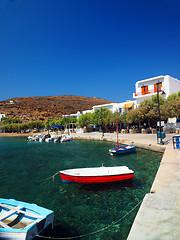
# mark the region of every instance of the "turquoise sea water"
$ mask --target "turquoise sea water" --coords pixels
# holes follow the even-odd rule
[[[0,136],[0,197],[5,198],[13,198],[21,201],[32,202],[55,211],[54,230],[48,232],[46,236],[50,235],[55,238],[72,237],[82,235],[96,231],[106,227],[121,218],[130,211],[137,204],[142,200],[144,196],[150,189],[160,162],[162,158],[162,154],[145,150],[137,149],[135,153],[118,156],[112,156],[108,155],[108,149],[114,147],[115,143],[94,141],[81,141],[75,140],[65,143],[52,143],[26,142],[25,138],[19,137],[4,138]],[[107,166],[121,166],[125,165],[134,170],[135,174],[132,182],[122,182],[110,184],[96,185],[83,185],[71,183],[70,184],[62,182],[59,174],[55,176],[54,182],[51,180],[41,181],[53,175],[60,170],[71,168],[88,167],[97,167],[102,165]],[[116,240],[126,240],[138,209],[137,207],[135,210],[113,226],[98,233],[75,239]]]

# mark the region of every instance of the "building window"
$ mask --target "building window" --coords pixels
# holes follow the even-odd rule
[[[159,91],[161,91],[162,86],[162,82],[159,82],[159,83],[155,83],[154,86],[154,92],[158,92],[157,91],[158,84],[159,84]]]
[[[148,94],[148,85],[144,86],[143,87],[142,85],[141,90],[142,95]]]

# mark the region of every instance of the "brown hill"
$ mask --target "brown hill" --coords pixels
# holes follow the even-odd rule
[[[49,118],[61,117],[63,115],[75,113],[78,111],[82,112],[84,110],[90,110],[95,105],[110,103],[110,101],[103,99],[93,97],[87,97],[68,95],[61,96],[57,96],[35,97],[22,97],[14,98],[3,101],[0,102],[0,113],[5,115],[10,118],[18,118],[24,121],[28,121],[41,120],[43,121]]]

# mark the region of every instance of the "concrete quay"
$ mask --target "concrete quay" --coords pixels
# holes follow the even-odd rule
[[[128,237],[127,240],[180,240],[180,151],[176,149],[173,149],[172,138],[173,134],[167,134],[164,145],[157,144],[157,139],[156,134],[119,134],[119,142],[123,144],[135,144],[137,147],[160,152],[164,152],[163,157],[153,183],[150,192],[146,194],[142,202],[133,224]],[[73,134],[73,139],[78,139],[95,140],[116,142],[116,133],[106,133],[102,137],[102,133],[98,133],[79,133]]]
[[[134,144],[139,148],[160,152],[164,152],[168,143],[172,138],[173,135],[172,134],[168,134],[165,140],[165,145],[161,145],[157,144],[157,135],[155,134],[119,134],[119,138],[118,136],[119,142],[121,144]],[[96,140],[103,141],[116,142],[117,140],[117,134],[115,133],[105,133],[103,137],[102,134],[103,133],[95,132],[91,132],[89,133],[76,133],[72,134],[73,138],[73,139],[90,140]]]

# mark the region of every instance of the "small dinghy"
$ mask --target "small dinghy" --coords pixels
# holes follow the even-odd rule
[[[107,167],[101,166],[103,167],[86,168],[72,169],[61,171],[59,172],[62,180],[64,182],[72,182],[86,184],[96,184],[113,182],[127,180],[133,179],[134,175],[134,171],[125,166]]]
[[[120,146],[110,149],[109,150],[110,155],[117,154],[122,154],[129,153],[135,151],[136,147],[135,145],[126,145],[124,146]]]
[[[129,153],[135,151],[136,147],[135,145],[131,145],[119,146],[118,133],[118,121],[116,117],[116,123],[117,139],[117,147],[116,147],[109,149],[109,153],[110,155],[117,154],[122,154]]]
[[[40,233],[48,227],[53,222],[54,218],[54,212],[45,208],[36,205],[14,200],[15,199],[6,199],[0,198],[0,239],[7,240],[29,240],[33,239],[36,235]]]

